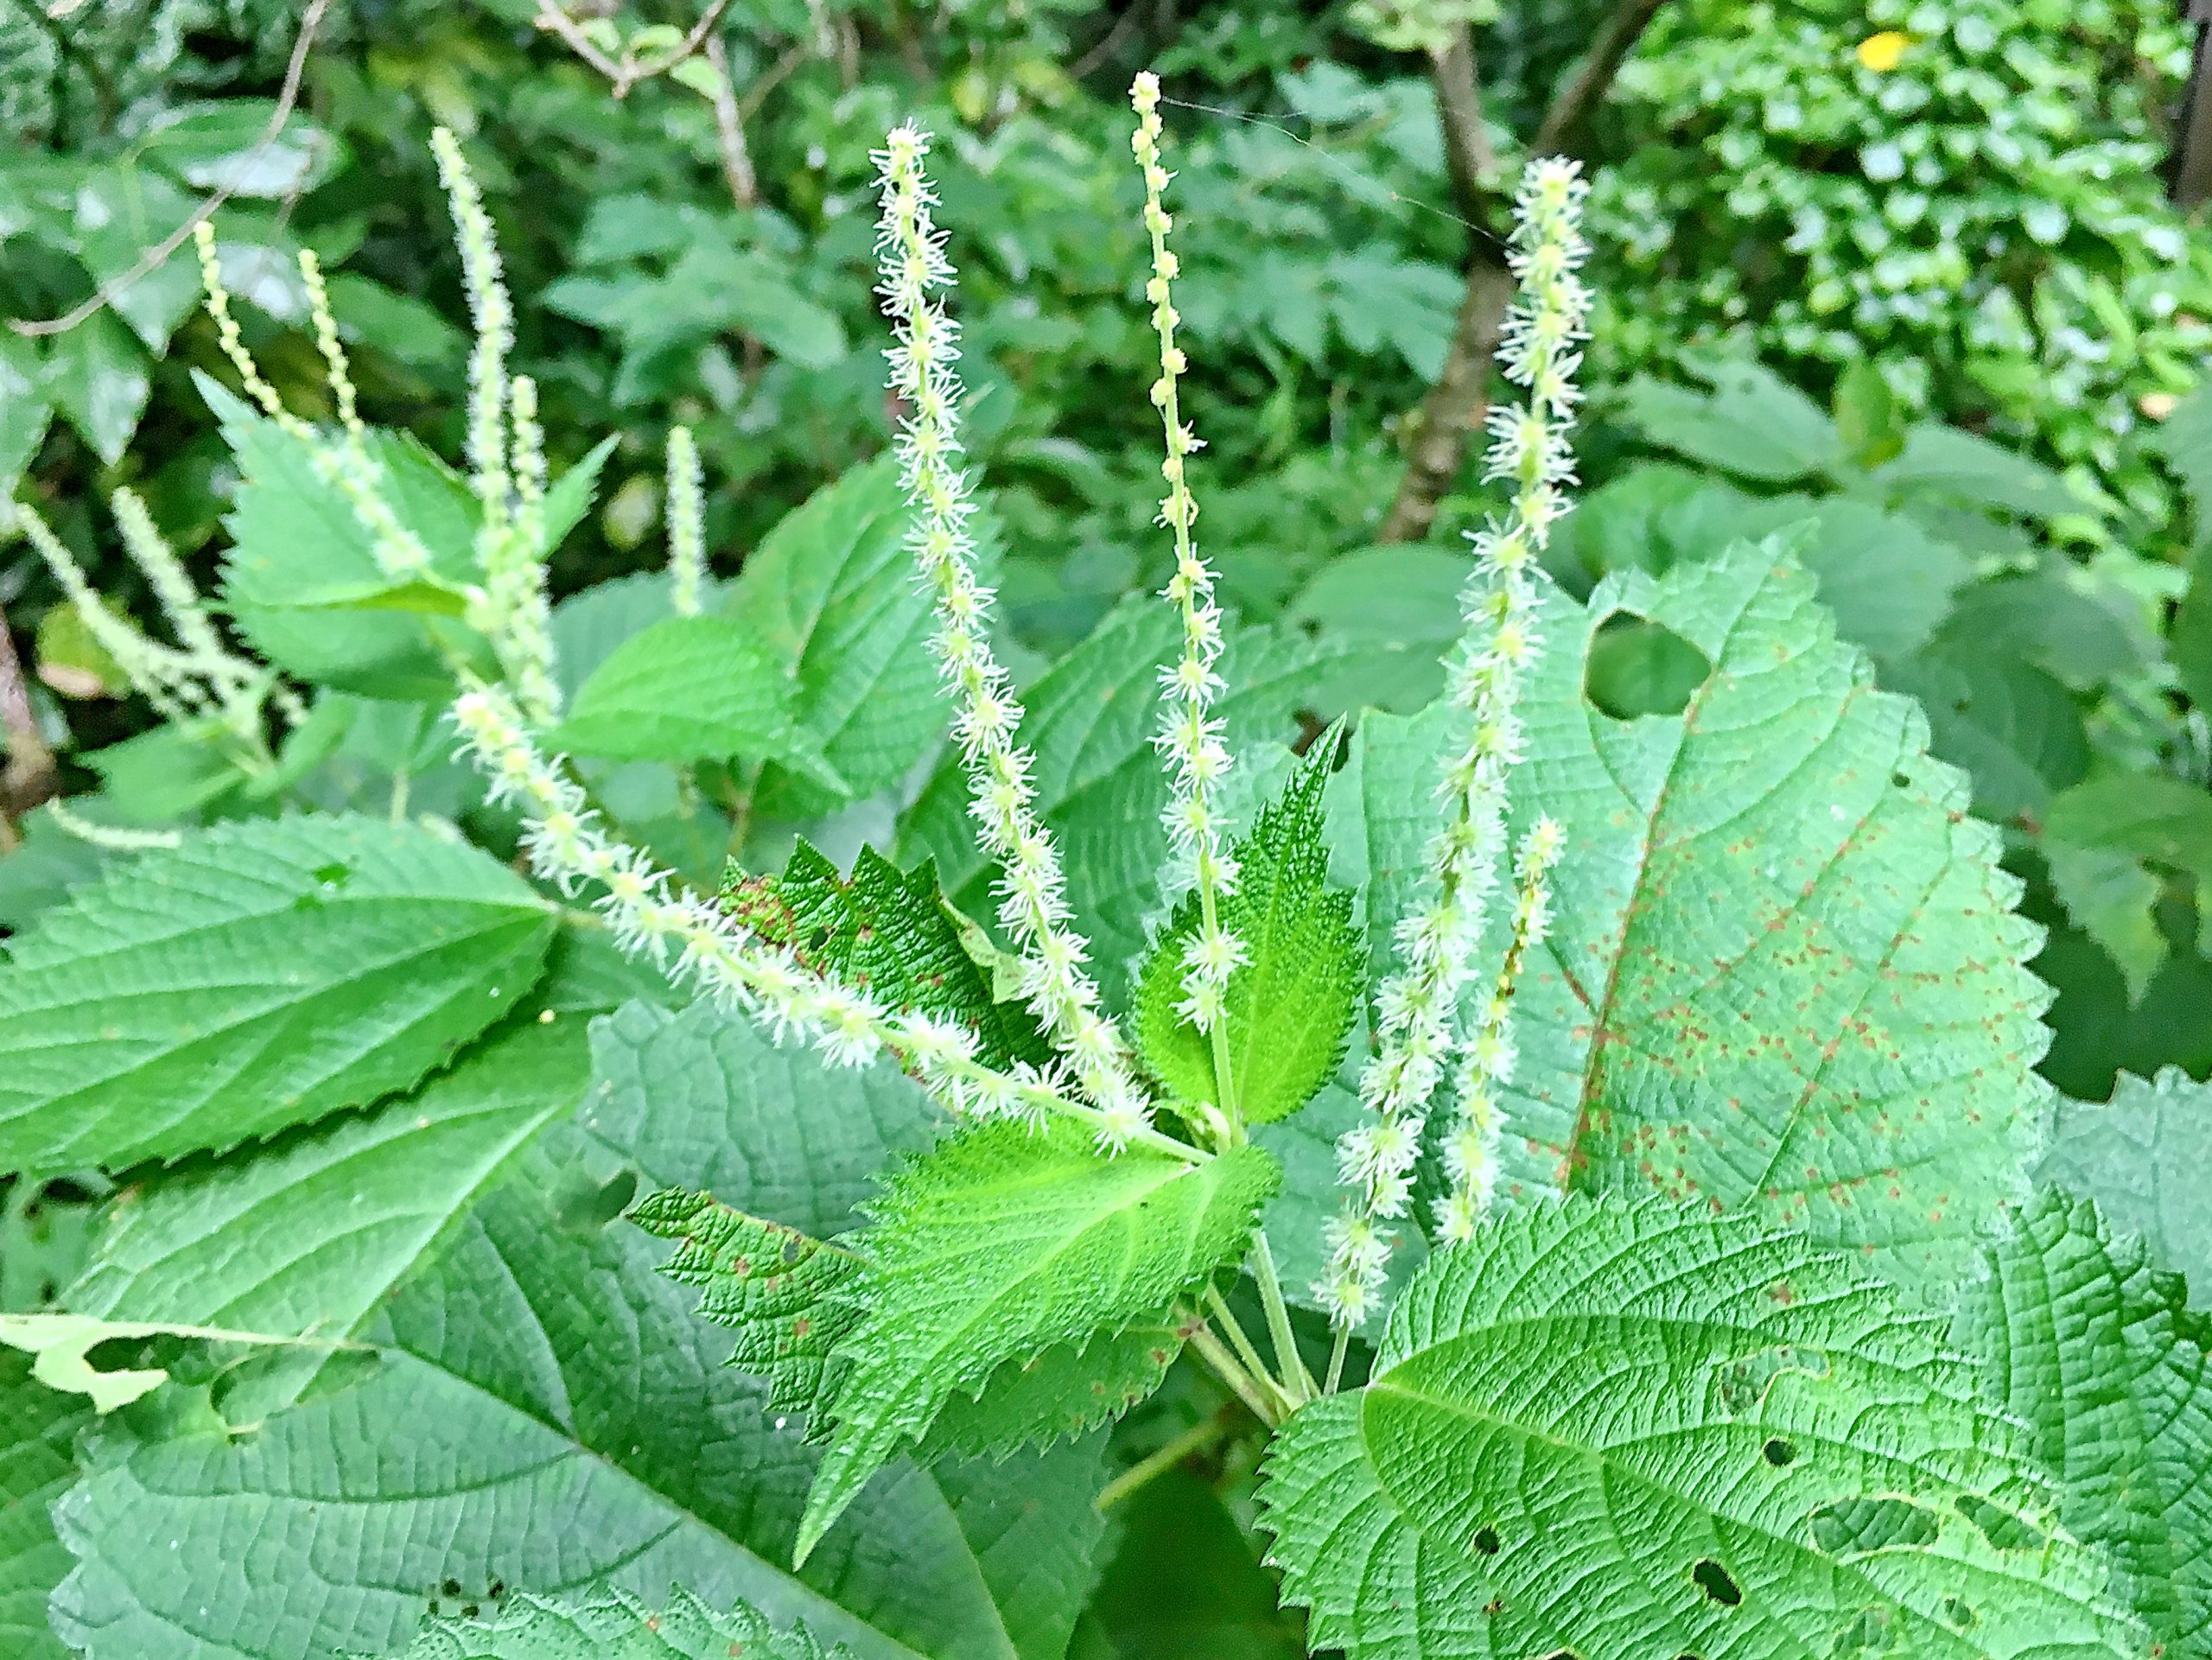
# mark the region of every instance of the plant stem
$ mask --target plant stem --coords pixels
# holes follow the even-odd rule
[[[1340,1325],[1337,1328],[1323,1392],[1325,1396],[1338,1392],[1348,1350],[1351,1333],[1349,1326]]]
[[[1299,1352],[1277,1270],[1264,1231],[1255,1233],[1251,1261],[1275,1352],[1278,1371],[1294,1406],[1313,1398],[1316,1392],[1315,1383]]]
[[[1209,1311],[1219,1321],[1241,1362],[1256,1379],[1278,1394],[1283,1393],[1267,1366],[1258,1349],[1217,1290],[1209,1287],[1206,1296]]]
[[[1262,1421],[1272,1428],[1281,1421],[1284,1415],[1261,1384],[1249,1374],[1211,1328],[1201,1324],[1190,1333],[1189,1343],[1217,1376]]]
[[[1207,1448],[1227,1434],[1229,1426],[1224,1409],[1210,1415],[1109,1481],[1095,1498],[1094,1505],[1101,1512],[1107,1511],[1160,1475]]]

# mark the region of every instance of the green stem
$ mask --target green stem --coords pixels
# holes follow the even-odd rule
[[[1103,1488],[1094,1500],[1095,1508],[1102,1513],[1110,1510],[1156,1478],[1209,1447],[1226,1434],[1229,1427],[1225,1411],[1216,1411],[1126,1470]]]
[[[1258,1349],[1217,1290],[1210,1287],[1205,1294],[1209,1312],[1219,1321],[1239,1359],[1255,1378],[1278,1396],[1284,1393],[1269,1371]]]
[[[1351,1333],[1350,1326],[1338,1326],[1323,1392],[1328,1396],[1338,1392],[1348,1351]]]
[[[1283,1415],[1279,1407],[1236,1360],[1222,1340],[1203,1324],[1192,1332],[1188,1342],[1228,1387],[1264,1423],[1271,1428],[1281,1421]]]
[[[1255,1234],[1251,1260],[1276,1357],[1278,1371],[1294,1406],[1314,1397],[1317,1387],[1300,1353],[1277,1271],[1264,1231]]]

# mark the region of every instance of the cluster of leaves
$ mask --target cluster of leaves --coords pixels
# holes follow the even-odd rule
[[[1618,308],[1605,341],[1630,363],[1665,362],[1681,348],[1742,330],[1760,356],[1817,390],[1849,364],[1872,358],[1910,408],[1996,429],[2068,468],[2088,494],[2114,499],[2153,527],[2173,512],[2168,478],[2142,442],[2145,418],[2194,385],[2211,335],[2212,245],[2164,199],[2162,130],[2190,59],[2190,33],[2160,0],[1879,0],[1865,7],[1808,0],[1694,3],[1665,10],[1620,86],[1622,160],[1604,181],[1599,239],[1613,245]]]
[[[887,467],[869,321],[861,157],[909,89],[965,117],[944,183],[948,217],[978,255],[976,443],[999,486],[977,522],[986,573],[1003,576],[1040,817],[1067,851],[1067,901],[1148,1075],[1194,1124],[1218,1111],[1211,1048],[1175,1008],[1193,906],[1161,888],[1159,673],[1177,658],[1173,611],[1121,595],[1160,562],[1124,130],[1061,67],[1108,34],[1084,9],[765,6],[724,35],[731,86],[790,60],[750,132],[766,200],[734,200],[698,62],[623,99],[552,39],[493,38],[458,8],[369,10],[309,75],[314,126],[338,137],[267,246],[355,249],[378,292],[342,321],[372,406],[418,400],[434,446],[395,429],[367,439],[431,576],[397,583],[308,445],[190,369],[214,365],[213,330],[172,317],[149,436],[163,523],[216,563],[229,631],[299,688],[265,766],[183,723],[105,743],[90,722],[67,805],[168,846],[96,845],[35,812],[0,883],[0,1646],[41,1660],[543,1660],[574,1653],[1006,1659],[1338,1650],[1357,1659],[1809,1652],[2024,1660],[2212,1655],[2209,1237],[2187,1174],[2202,1165],[2212,1097],[2181,1071],[2121,1078],[2110,1105],[2056,1099],[2036,1071],[2057,984],[2059,1051],[2043,1070],[2100,1097],[2120,1067],[2209,1063],[2198,894],[2211,849],[2200,714],[2212,692],[2203,595],[2175,567],[2061,550],[2110,538],[2100,506],[2040,462],[1918,419],[1888,378],[1847,375],[1826,408],[1757,369],[1688,356],[1695,386],[1643,379],[1615,400],[1624,438],[1554,548],[1510,818],[1566,828],[1551,935],[1522,967],[1498,1208],[1471,1243],[1434,1250],[1412,1221],[1392,1308],[1351,1345],[1351,1386],[1285,1415],[1203,1352],[1277,1277],[1317,1375],[1329,1338],[1306,1301],[1338,1201],[1333,1141],[1356,1120],[1371,1003],[1416,910],[1453,722],[1437,701],[1466,560],[1440,547],[1355,551],[1389,458],[1381,416],[1434,372],[1453,301],[1450,223],[1408,216],[1442,176],[1421,80],[1331,60],[1335,35],[1279,8],[1202,16],[1167,61],[1262,111],[1288,100],[1313,141],[1224,123],[1192,146],[1179,184],[1211,544],[1242,613],[1219,663],[1249,961],[1231,977],[1228,1041],[1249,1136],[1212,1156],[1104,1158],[1068,1127],[961,1126],[887,1060],[853,1071],[778,1045],[749,1020],[616,951],[575,897],[516,875],[518,824],[450,754],[454,666],[491,660],[460,614],[480,509],[437,457],[458,430],[463,336],[412,297],[446,279],[406,128],[422,106],[484,105],[477,146],[512,266],[575,327],[527,323],[523,352],[546,385],[564,716],[549,734],[594,808],[809,970],[971,1030],[988,1064],[1051,1074],[1017,963],[976,919],[991,912]],[[691,417],[714,462],[716,547],[748,549],[695,616],[658,574],[607,575],[642,539],[658,491],[660,422]],[[26,487],[92,541],[89,463],[56,431]],[[1509,48],[1531,31],[1484,8],[1376,6],[1350,26],[1457,28],[1471,14]],[[310,340],[249,312],[249,336],[302,404]],[[2163,435],[2171,466],[2202,475],[2212,403],[2183,404]],[[65,240],[38,303],[58,310],[98,274]],[[149,130],[200,87],[151,59]],[[56,605],[44,658],[99,676]],[[681,41],[626,28],[588,37],[648,61]]]

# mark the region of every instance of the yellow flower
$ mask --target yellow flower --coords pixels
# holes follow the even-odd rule
[[[1885,73],[1897,67],[1912,42],[1910,35],[1897,30],[1885,30],[1875,34],[1860,41],[1856,48],[1857,60],[1865,68],[1876,73]]]

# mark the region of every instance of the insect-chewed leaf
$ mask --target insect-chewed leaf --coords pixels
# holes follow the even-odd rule
[[[723,1206],[707,1195],[669,1189],[645,1198],[630,1214],[645,1231],[678,1242],[678,1249],[660,1269],[669,1278],[701,1288],[700,1313],[738,1332],[731,1364],[768,1381],[772,1408],[813,1411],[842,1368],[832,1366],[832,1349],[860,1318],[856,1294],[866,1282],[866,1269],[858,1256],[792,1230]]]
[[[1234,852],[1240,873],[1235,891],[1220,901],[1220,924],[1243,944],[1249,959],[1231,975],[1227,992],[1228,1044],[1241,1114],[1249,1122],[1273,1122],[1299,1110],[1332,1074],[1342,1057],[1359,991],[1362,952],[1352,921],[1352,894],[1329,886],[1321,801],[1338,744],[1333,733],[1315,745],[1279,798],[1264,809]],[[1183,900],[1145,961],[1138,990],[1137,1036],[1147,1064],[1184,1099],[1219,1103],[1210,1040],[1177,1011],[1185,996],[1185,951],[1200,928],[1199,902],[1194,894]]]
[[[1665,1204],[1575,1200],[1510,1212],[1467,1244],[1430,1259],[1395,1308],[1369,1385],[1300,1411],[1269,1453],[1261,1498],[1290,1600],[1312,1609],[1311,1641],[1358,1660],[1472,1660],[1567,1652],[1620,1660],[1883,1654],[1929,1660],[2135,1660],[2152,1652],[2150,1635],[2104,1602],[2102,1563],[2056,1528],[2007,1421],[1976,1401],[1972,1369],[1940,1348],[1938,1324],[1903,1312],[1893,1293],[1798,1236]]]
[[[123,865],[17,941],[0,978],[0,1169],[65,1169],[224,1148],[412,1085],[515,1003],[537,979],[556,925],[550,910],[518,877],[479,850],[414,826],[355,817],[302,817],[226,824]]]
[[[1927,723],[1911,703],[1877,690],[1868,660],[1840,639],[1805,571],[1770,544],[1742,544],[1655,580],[1636,572],[1608,577],[1585,609],[1553,593],[1542,607],[1546,649],[1523,696],[1528,762],[1514,774],[1516,826],[1543,811],[1563,824],[1569,852],[1553,875],[1550,937],[1529,956],[1514,1008],[1518,1065],[1503,1099],[1503,1192],[1650,1193],[1751,1212],[1829,1246],[1866,1250],[1870,1265],[1900,1282],[1948,1288],[1973,1262],[1973,1228],[2019,1193],[2050,1090],[2032,1069],[2049,1037],[2037,1017],[2050,995],[2024,968],[2040,932],[2013,911],[2019,884],[1999,868],[1997,833],[1967,816],[1967,781],[1927,754]],[[1367,721],[1342,793],[1358,811],[1335,825],[1343,865],[1365,870],[1370,953],[1387,960],[1394,927],[1413,901],[1436,819],[1424,793],[1450,729],[1438,716]],[[1680,714],[1619,722],[1597,714],[1583,694],[1583,669],[1607,619],[1624,612],[1643,616],[1690,642],[1713,665]],[[1502,931],[1492,928],[1471,984],[1485,987]]]
[[[870,848],[861,849],[849,880],[831,862],[802,838],[778,880],[741,881],[726,891],[723,902],[755,932],[776,943],[793,946],[809,966],[851,985],[864,987],[887,1007],[924,1011],[957,1021],[977,1034],[979,1059],[1001,1069],[1018,1060],[1045,1065],[1052,1057],[1032,1014],[1020,1003],[997,1002],[983,970],[969,952],[939,889],[933,862],[926,859],[906,874]]]
[[[867,1316],[836,1352],[850,1366],[830,1409],[836,1424],[810,1496],[796,1553],[801,1561],[871,1474],[927,1430],[955,1391],[978,1391],[1000,1367],[1139,1320],[1162,1321],[1172,1305],[1240,1256],[1278,1172],[1268,1154],[1251,1146],[1190,1162],[1138,1151],[1102,1158],[1080,1127],[1057,1122],[1036,1130],[1013,1123],[982,1126],[907,1164],[875,1208],[875,1225],[857,1239],[874,1267]]]
[[[1061,1344],[1032,1359],[1003,1363],[974,1398],[957,1394],[948,1400],[922,1444],[925,1455],[942,1450],[1000,1455],[1023,1446],[1048,1445],[1117,1417],[1154,1393],[1179,1352],[1184,1339],[1177,1329],[1163,1322],[1147,1322],[1080,1343]]]
[[[658,1612],[620,1591],[604,1592],[560,1602],[520,1593],[490,1619],[435,1620],[398,1657],[398,1660],[723,1660],[741,1654],[751,1660],[824,1660],[824,1651],[803,1625],[780,1633],[757,1611],[741,1602],[727,1613],[717,1613],[679,1587]],[[850,1655],[842,1644],[828,1656],[830,1660]]]
[[[47,1599],[71,1567],[71,1557],[55,1536],[49,1509],[76,1477],[73,1442],[92,1417],[84,1399],[50,1390],[32,1381],[30,1358],[12,1350],[0,1351],[0,1650],[18,1660],[67,1660],[68,1652],[54,1635],[47,1618]]]
[[[2116,1571],[2113,1587],[2178,1657],[2212,1654],[2212,1370],[2200,1345],[2189,1338],[2179,1276],[2156,1271],[2141,1241],[2109,1231],[2092,1202],[2045,1189],[1988,1253],[1990,1274],[1967,1289],[1953,1332],[1961,1345],[1982,1357],[1988,1393],[2028,1426],[2031,1447],[2058,1480],[2061,1522],[2074,1534],[2104,1549]]]

